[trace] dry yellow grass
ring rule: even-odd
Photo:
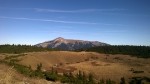
[[[53,51],[51,52],[38,52],[28,53],[26,56],[20,57],[21,61],[19,63],[27,66],[31,65],[32,68],[35,69],[37,64],[41,63],[43,64],[43,68],[45,69],[49,69],[51,67],[56,64],[61,64],[59,63],[65,64],[74,63],[83,61],[89,56],[91,55],[88,53],[82,52],[78,53],[74,52],[60,51]]]
[[[68,66],[75,67],[77,70],[74,71],[74,73],[78,72],[79,70],[83,71],[87,73],[93,73],[96,79],[102,79],[100,78],[107,79],[109,78],[116,81],[120,81],[121,76],[122,77],[125,77],[126,80],[128,80],[128,78],[135,76],[145,76],[150,77],[150,59],[146,59],[133,57],[126,55],[111,55],[101,54],[93,52],[78,52],[60,51],[54,51],[50,52],[37,52],[27,53],[27,55],[19,57],[17,58],[22,60],[17,63],[28,66],[31,65],[32,69],[35,69],[37,65],[37,64],[41,63],[43,64],[43,68],[41,69],[47,70],[51,69],[49,68],[57,64],[63,64],[59,67],[63,68],[70,67]],[[144,73],[140,73],[136,74],[131,72],[131,68],[135,70],[144,71]]]
[[[26,77],[16,72],[13,68],[14,67],[10,67],[4,64],[0,64],[0,84],[60,84],[60,82],[52,82],[42,79],[36,78],[32,78]]]
[[[126,55],[108,55],[91,52],[76,52],[58,51],[53,51],[51,52],[40,52],[28,53],[28,55],[23,57],[21,57],[22,61],[20,61],[20,63],[28,66],[29,65],[31,65],[35,70],[35,68],[38,63],[42,63],[44,67],[45,70],[47,70],[52,66],[56,64],[63,63],[64,65],[63,67],[71,66],[77,68],[76,72],[79,70],[83,71],[87,73],[93,73],[96,78],[98,79],[102,78],[107,79],[109,78],[116,81],[119,81],[121,77],[130,78],[128,77],[137,76],[150,76],[150,59],[145,59],[133,57]],[[135,70],[141,70],[145,72],[143,73],[135,74],[130,71],[128,71],[132,68]],[[97,66],[92,65],[92,62],[94,62],[99,65]],[[92,57],[97,57],[97,59],[93,59]],[[89,61],[87,61],[84,60],[89,59]]]

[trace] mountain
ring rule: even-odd
[[[108,44],[96,41],[89,41],[77,40],[69,39],[65,39],[61,37],[59,37],[53,40],[49,41],[48,41],[34,45],[38,47],[50,48],[54,48],[62,50],[74,50],[83,48],[87,48],[99,46],[105,46],[110,44]]]

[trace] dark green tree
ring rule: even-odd
[[[101,80],[97,83],[100,84],[104,84],[105,83],[104,79],[99,79]]]
[[[127,84],[125,82],[125,78],[123,77],[122,76],[120,83],[121,84]]]
[[[90,73],[88,77],[88,84],[95,84],[95,82],[92,74]]]
[[[37,65],[37,71],[41,71],[42,65],[42,63],[38,64]]]

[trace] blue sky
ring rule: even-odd
[[[150,0],[0,0],[0,44],[29,44],[33,45],[45,41],[51,40],[58,37],[62,37],[70,39],[78,39],[94,41],[99,41],[108,43],[114,45],[150,45],[150,38],[149,40],[150,32]]]

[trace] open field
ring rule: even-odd
[[[4,63],[0,63],[0,84],[62,84],[59,82],[54,82],[48,81],[44,79],[38,78],[34,78],[28,77],[24,75],[19,73],[15,70],[14,66],[8,66],[8,65]],[[21,57],[21,54],[11,54],[3,53],[5,54],[0,54],[0,60],[7,60],[5,59],[12,57],[10,58],[14,59],[14,57],[20,55]]]
[[[0,84],[61,84],[58,82],[51,82],[43,79],[37,78],[30,78],[18,73],[18,71],[17,73],[13,67],[10,67],[4,64],[0,64]]]
[[[120,81],[120,78],[123,77],[127,80],[132,77],[142,77],[147,76],[145,77],[150,77],[150,59],[146,59],[133,57],[126,55],[119,55],[101,54],[93,52],[78,52],[60,51],[53,51],[49,52],[37,52],[25,53],[25,55],[16,57],[19,61],[17,63],[27,66],[31,66],[32,69],[36,69],[37,64],[42,63],[43,67],[42,68],[43,71],[51,70],[51,66],[52,67],[60,73],[60,74],[64,72],[71,72],[76,73],[80,70],[85,72],[86,73],[92,73],[96,79],[109,79],[113,80],[117,82]],[[13,56],[9,54],[1,54],[1,59],[3,59],[7,56],[8,57]]]

